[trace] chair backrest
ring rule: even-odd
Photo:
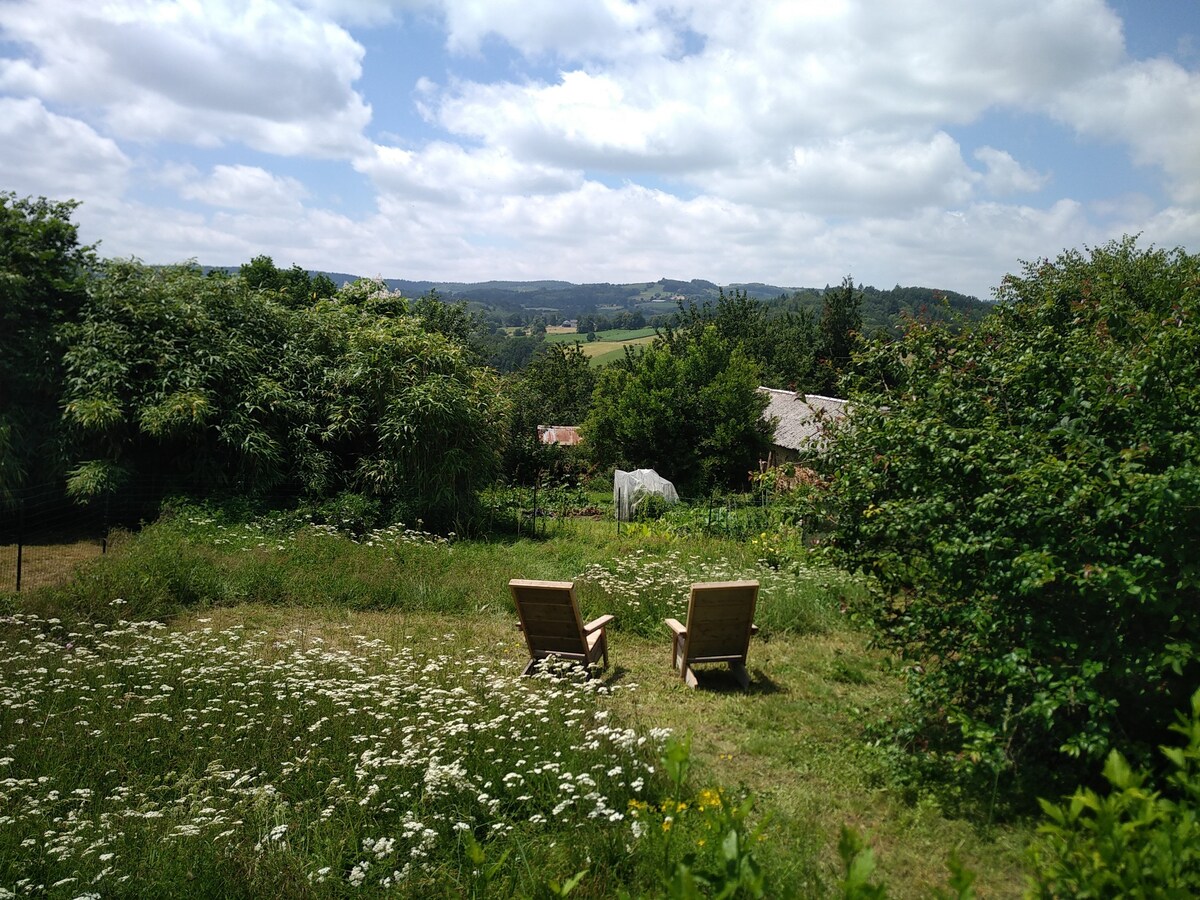
[[[692,584],[687,618],[685,644],[683,651],[686,662],[745,661],[749,646],[759,587],[758,581],[736,581]]]
[[[513,580],[508,583],[518,611],[520,622],[531,656],[537,658],[552,653],[567,657],[586,657],[587,647],[573,583],[529,580]]]

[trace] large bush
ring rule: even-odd
[[[84,296],[85,280],[94,262],[91,248],[80,246],[76,227],[71,220],[76,203],[22,198],[0,191],[0,504],[21,488],[61,477],[63,465],[60,428],[61,354],[57,345],[57,331],[77,315]]]
[[[1200,256],[1142,249],[1126,241],[1025,266],[1022,276],[1007,278],[998,292],[1001,308],[974,331],[957,334],[939,326],[915,326],[900,343],[876,347],[864,371],[889,372],[888,387],[859,384],[846,429],[833,449],[835,546],[846,560],[875,576],[878,586],[877,618],[883,641],[909,659],[915,713],[907,725],[914,742],[998,770],[1011,763],[1036,759],[1061,773],[1118,747],[1142,759],[1175,708],[1182,707],[1197,683],[1200,637]]]
[[[133,262],[110,262],[91,284],[80,322],[67,331],[65,417],[76,430],[76,463],[69,486],[78,497],[95,496],[133,480],[157,491],[211,492],[222,489],[254,494],[283,486],[316,498],[353,490],[381,499],[393,514],[441,526],[466,514],[476,491],[496,474],[503,407],[494,377],[472,362],[466,348],[444,335],[427,329],[405,302],[372,283],[358,283],[304,308],[288,308],[273,292],[255,289],[239,276],[205,275],[195,265],[154,270]]]

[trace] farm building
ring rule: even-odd
[[[775,465],[793,461],[821,450],[826,442],[825,430],[828,424],[845,416],[845,400],[810,394],[800,394],[790,391],[760,387],[757,389],[768,397],[769,404],[762,414],[764,418],[777,420],[775,434],[769,463]]]
[[[551,425],[538,425],[538,440],[544,444],[556,444],[562,446],[575,446],[581,443],[582,439],[577,426]]]

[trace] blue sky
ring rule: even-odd
[[[430,280],[553,279],[623,282],[676,278],[818,287],[851,274],[862,283],[936,286],[987,297],[1004,274],[1031,260],[1137,233],[1144,243],[1200,251],[1200,0],[907,0],[239,0],[5,0],[0,5],[0,190],[82,201],[76,221],[104,255],[234,265],[266,252],[283,266]]]

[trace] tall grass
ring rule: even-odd
[[[371,531],[356,539],[327,527],[268,520],[229,522],[202,510],[186,509],[128,539],[118,551],[82,569],[69,584],[33,592],[21,600],[23,609],[69,619],[106,618],[114,601],[125,601],[124,615],[131,619],[164,618],[187,608],[255,603],[437,612],[513,614],[507,583],[511,577],[576,581],[585,614],[615,613],[615,630],[644,635],[660,634],[664,617],[683,617],[691,582],[753,577],[762,583],[758,621],[765,634],[821,632],[837,625],[842,607],[862,589],[855,578],[806,558],[783,567],[751,545],[715,537],[692,536],[682,543],[669,534],[641,533],[635,528],[618,535],[612,523],[589,520],[554,524],[548,537],[485,541],[448,539],[397,526]]]

